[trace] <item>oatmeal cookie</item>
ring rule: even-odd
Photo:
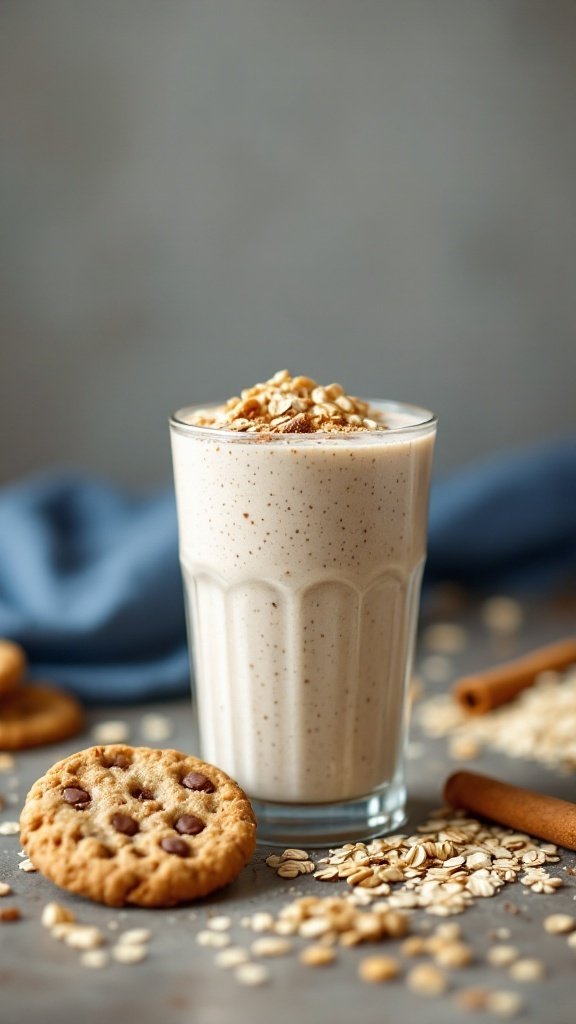
[[[84,722],[84,714],[81,706],[73,696],[45,683],[26,683],[0,701],[0,750],[15,750],[38,746],[60,741],[76,734],[82,729]]]
[[[25,675],[26,667],[26,656],[24,651],[21,646],[9,640],[4,639],[0,639],[0,699],[14,691],[20,684]]]
[[[250,803],[241,788],[221,770],[181,751],[119,745],[94,746],[59,761],[30,789],[21,817],[21,839],[26,852],[40,872],[66,890],[112,906],[135,905],[151,907],[169,907],[204,896],[232,881],[247,863],[255,847],[256,822]]]

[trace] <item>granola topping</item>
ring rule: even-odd
[[[348,433],[363,430],[387,429],[380,411],[370,407],[368,402],[347,394],[339,383],[322,386],[307,376],[291,376],[288,370],[280,370],[270,379],[242,391],[240,395],[232,397],[221,408],[198,410],[190,421],[193,425],[248,433],[287,434],[326,432]]]

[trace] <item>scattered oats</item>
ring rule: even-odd
[[[292,952],[293,944],[285,938],[271,936],[267,936],[256,940],[251,944],[251,953],[257,957],[270,957],[285,956]]]
[[[517,959],[512,965],[510,969],[510,975],[514,980],[522,982],[538,981],[542,979],[546,974],[544,965],[541,961],[534,958]]]
[[[37,871],[37,869],[29,858],[25,858],[27,859],[22,860],[18,865],[19,870],[21,870],[27,873],[32,873]]]
[[[492,860],[490,855],[480,851],[470,854],[466,859],[466,866],[470,869],[475,870],[483,868],[490,868]]]
[[[144,928],[137,928],[126,931],[117,937],[117,945],[143,945],[149,941],[151,937],[151,930]]]
[[[66,936],[77,926],[71,922],[60,922],[52,926],[50,930],[52,937],[58,940],[65,940]]]
[[[489,994],[488,990],[480,987],[471,987],[463,989],[456,993],[455,1000],[458,1006],[462,1009],[468,1011],[483,1011],[486,1007]]]
[[[334,866],[320,869],[314,873],[314,877],[319,880],[324,881],[337,881],[339,877],[338,869]]]
[[[481,754],[481,745],[472,737],[460,735],[456,735],[449,739],[448,750],[449,755],[453,760],[462,761],[474,760]]]
[[[494,895],[496,891],[494,884],[488,879],[484,877],[479,877],[477,872],[470,877],[467,883],[468,890],[475,896],[483,898],[488,898]]]
[[[109,957],[106,951],[99,949],[95,949],[84,952],[81,956],[80,961],[81,965],[87,968],[94,969],[100,969],[106,967],[109,961]]]
[[[96,744],[108,744],[123,743],[128,739],[129,733],[129,726],[125,721],[119,720],[112,720],[98,723],[94,725],[91,731],[92,738]]]
[[[107,926],[109,930],[115,931],[119,929],[119,922],[115,920],[112,920],[108,922]]]
[[[336,959],[336,954],[334,950],[328,946],[317,944],[312,944],[307,947],[300,953],[299,958],[300,963],[306,966],[317,967],[326,966],[332,964]]]
[[[523,610],[519,602],[509,597],[498,596],[489,599],[484,602],[480,610],[481,616],[486,626],[493,632],[504,634],[516,633],[521,627],[523,620]]]
[[[500,927],[495,929],[492,935],[493,938],[500,941],[504,941],[508,940],[511,936],[511,930],[507,927]]]
[[[15,835],[19,834],[20,830],[19,822],[15,821],[6,821],[0,823],[0,835],[4,836],[8,836]]]
[[[521,996],[517,993],[513,991],[496,991],[488,993],[486,1004],[486,1008],[488,1012],[495,1016],[503,1018],[511,1018],[516,1016],[522,1012],[523,1008],[523,1002]]]
[[[298,928],[298,932],[301,937],[312,939],[318,938],[330,931],[332,926],[329,918],[313,917],[302,922]]]
[[[434,957],[435,961],[439,966],[450,968],[462,968],[468,966],[473,962],[474,958],[472,949],[466,944],[461,942],[448,942],[436,952]]]
[[[240,984],[250,986],[258,986],[264,984],[269,980],[270,974],[268,969],[264,965],[248,962],[238,966],[234,972],[234,977]]]
[[[300,849],[287,848],[281,856],[281,860],[287,861],[288,860],[302,861],[306,861],[310,859],[308,852]]]
[[[104,941],[104,936],[100,929],[94,926],[70,924],[62,936],[66,945],[79,950],[89,950],[94,949],[102,945]],[[67,922],[60,922],[60,927]]]
[[[7,883],[0,881],[0,897],[8,896],[12,891],[11,886]]]
[[[112,948],[112,956],[115,961],[123,965],[132,965],[142,962],[148,955],[148,947],[144,945],[119,944]]]
[[[207,924],[208,929],[219,932],[227,931],[231,926],[232,922],[230,917],[226,915],[216,915],[208,919]]]
[[[74,923],[76,919],[72,911],[57,902],[50,902],[44,906],[41,917],[41,922],[44,927],[49,928],[53,928],[55,924],[68,923]]]
[[[407,957],[415,957],[427,954],[428,948],[427,940],[425,937],[416,935],[406,938],[400,947],[403,955]]]
[[[422,638],[422,642],[425,647],[430,650],[442,654],[453,654],[461,652],[466,648],[468,641],[468,632],[461,626],[454,623],[437,623],[428,627],[423,633]]]
[[[15,761],[13,756],[7,753],[0,752],[0,772],[9,772],[13,770],[15,766]]]
[[[446,976],[442,971],[430,964],[424,963],[413,967],[409,972],[406,979],[408,987],[414,992],[425,997],[438,997],[444,994],[447,990],[449,986],[448,980]]]
[[[299,865],[297,861],[282,862],[277,869],[277,875],[283,878],[292,879],[296,877],[301,873]]]
[[[169,738],[172,734],[172,724],[169,718],[163,715],[155,713],[142,715],[140,726],[141,735],[146,739],[155,742],[160,742]]]
[[[423,674],[430,682],[437,683],[442,683],[446,682],[452,678],[454,674],[450,660],[444,656],[439,654],[435,654],[423,658],[420,664],[420,669]]]
[[[532,760],[568,772],[576,772],[576,669],[572,668],[563,673],[547,672],[538,677],[534,685],[519,694],[515,701],[480,716],[470,716],[446,693],[420,703],[417,714],[425,734],[433,738],[448,737],[450,754],[456,757],[461,749],[487,746],[512,757]],[[546,858],[555,855],[554,844],[544,844],[551,849],[542,849]]]
[[[551,934],[566,934],[572,932],[576,927],[576,919],[571,915],[559,913],[547,916],[543,922],[544,929]]]
[[[214,962],[216,966],[227,969],[236,967],[249,961],[249,954],[247,950],[238,946],[231,946],[222,950],[215,955]]]
[[[377,955],[365,958],[360,963],[358,969],[359,976],[364,982],[375,983],[387,982],[396,978],[400,975],[400,966],[397,960],[390,957]]]
[[[274,924],[274,916],[268,912],[255,912],[252,917],[246,919],[247,926],[256,932],[261,932],[271,930]]]
[[[490,947],[486,954],[486,959],[488,963],[495,967],[508,967],[519,959],[519,951],[515,946],[500,944]]]
[[[296,922],[286,919],[277,921],[273,926],[273,931],[278,935],[286,936],[295,934],[299,928]]]
[[[228,933],[224,932],[216,932],[208,930],[202,930],[196,934],[196,940],[199,945],[212,947],[213,948],[222,948],[230,944],[230,937]]]

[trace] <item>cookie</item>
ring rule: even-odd
[[[84,722],[84,715],[81,706],[73,696],[45,683],[27,683],[0,701],[0,750],[15,750],[38,746],[62,740],[74,735],[82,729]]]
[[[112,906],[133,905],[152,907],[169,907],[204,896],[232,881],[247,863],[255,848],[256,821],[250,803],[241,788],[220,769],[178,751],[116,745],[99,746],[78,752],[55,764],[31,789],[21,815],[21,841],[36,868],[63,889]]]
[[[0,700],[6,695],[13,692],[20,684],[25,674],[26,668],[26,656],[24,650],[17,644],[8,640],[0,639]]]

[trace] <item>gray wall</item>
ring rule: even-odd
[[[402,398],[430,405],[441,415],[438,469],[449,469],[490,451],[564,433],[576,425],[576,4],[571,0],[147,0],[4,0],[0,10],[0,99],[4,124],[2,166],[3,328],[0,371],[0,481],[55,463],[90,469],[139,486],[167,480],[170,472],[166,415],[178,405],[226,396],[282,367],[341,383],[353,392]]]

